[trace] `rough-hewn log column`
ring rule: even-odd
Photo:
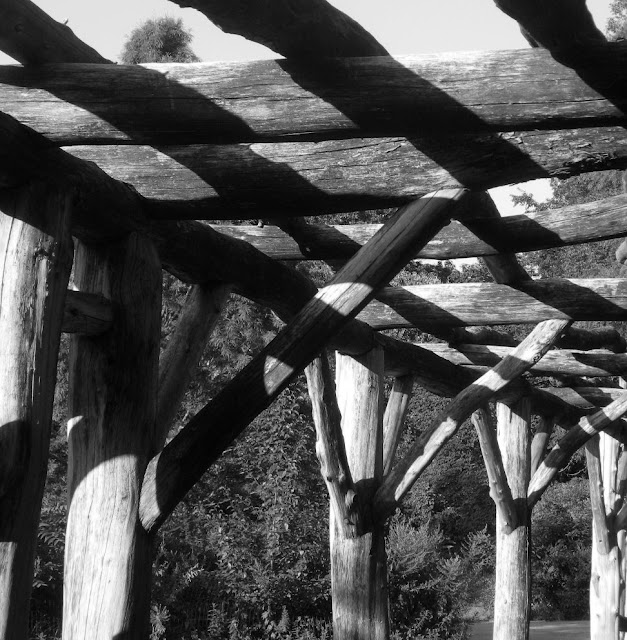
[[[497,510],[495,599],[494,608],[494,640],[527,640],[530,610],[529,520],[526,496],[529,480],[530,458],[530,425],[529,400],[523,399],[511,407],[501,403],[497,403],[497,435],[504,467],[510,489],[517,508],[517,527],[508,533],[500,511]]]
[[[343,525],[337,521],[332,511],[330,520],[331,542],[331,572],[334,640],[389,640],[389,630],[386,552],[384,522],[371,523],[367,531],[357,538],[348,538],[343,535]],[[358,489],[360,502],[369,512],[369,505],[383,472],[383,351],[377,347],[359,362],[347,356],[338,355],[336,373],[338,402],[342,418],[342,428],[348,461],[353,479]]]
[[[3,198],[0,220],[0,383],[0,547],[0,639],[25,640],[28,636],[28,617],[40,507],[45,482],[58,350],[65,298],[72,259],[72,242],[69,230],[73,196],[46,186],[34,184]]]
[[[614,508],[618,500],[617,469],[620,446],[618,442],[603,432],[586,443],[586,457],[588,470],[593,521],[593,535],[591,555],[590,606],[590,640],[620,640],[619,619],[621,611],[621,591],[625,588],[621,583],[621,572],[622,556],[615,528]]]
[[[69,503],[65,559],[63,640],[110,640],[114,638],[144,638],[148,636],[151,571],[151,540],[138,521],[139,490],[147,462],[155,452],[156,432],[155,420],[160,328],[161,269],[152,243],[133,233],[128,238],[106,249],[79,247],[76,262],[76,283],[79,289],[105,295],[111,299],[115,310],[112,330],[100,337],[73,337],[70,355],[70,419],[68,426],[69,467],[68,473]]]

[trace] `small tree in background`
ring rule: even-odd
[[[201,61],[190,48],[192,36],[190,31],[185,29],[182,20],[167,16],[148,20],[133,30],[125,44],[121,56],[121,61],[125,64],[135,64],[159,62],[177,62],[188,63]]]

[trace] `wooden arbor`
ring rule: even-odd
[[[258,2],[191,2],[222,27],[267,44],[287,60],[248,64],[113,66],[26,0],[7,0],[0,9],[0,46],[25,66],[0,68],[0,252],[0,298],[2,414],[0,422],[0,638],[25,639],[36,529],[45,474],[56,353],[61,330],[72,332],[69,502],[63,638],[147,638],[151,548],[155,532],[206,469],[299,372],[306,368],[318,434],[318,453],[330,494],[335,636],[339,638],[388,638],[384,522],[430,461],[470,414],[481,440],[499,521],[498,585],[495,638],[526,638],[528,617],[528,513],[568,456],[588,441],[596,535],[592,630],[595,638],[618,638],[624,613],[621,580],[625,523],[621,447],[627,399],[619,388],[538,389],[520,379],[523,371],[609,377],[624,372],[624,357],[607,350],[584,357],[572,348],[606,347],[614,334],[586,334],[570,326],[572,320],[625,320],[627,283],[622,280],[533,281],[517,263],[514,252],[627,236],[626,196],[552,212],[502,219],[482,190],[499,184],[627,166],[625,140],[625,44],[606,44],[582,3],[553,2],[550,11],[519,0],[495,3],[520,23],[537,50],[394,59],[360,27],[322,0],[272,1],[274,22],[255,15]],[[271,308],[287,323],[284,331],[164,447],[169,412],[230,288]],[[480,256],[494,275],[495,284],[395,288],[386,285],[410,259]],[[181,323],[161,362],[158,357],[159,267],[196,285]],[[394,455],[411,390],[415,385],[452,398],[450,404],[400,461]],[[383,226],[331,227],[301,220],[299,215],[402,206]],[[464,326],[536,323],[526,340],[505,350],[491,346],[495,332],[471,333]],[[321,291],[286,263],[310,259],[347,261]],[[377,332],[398,326],[416,326],[458,346],[410,345]],[[548,430],[557,415],[571,430],[545,458]],[[273,219],[265,227],[208,225],[202,219]],[[324,348],[338,350],[338,383],[332,382]],[[382,406],[382,376],[396,379],[386,410]],[[543,415],[543,427],[529,440],[529,412]],[[496,432],[484,407],[492,399],[498,403]],[[75,291],[67,291],[74,236]]]

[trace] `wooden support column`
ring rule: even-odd
[[[622,558],[615,526],[616,520],[613,515],[619,500],[617,481],[618,461],[620,453],[620,446],[617,440],[603,432],[586,443],[586,457],[588,468],[590,495],[593,518],[593,536],[591,564],[590,599],[590,640],[619,640],[620,636],[619,624],[621,609],[621,570]]]
[[[527,640],[529,632],[530,598],[529,527],[529,513],[527,507],[526,495],[530,476],[530,402],[523,398],[511,407],[497,402],[497,436],[504,468],[510,489],[517,508],[517,527],[509,533],[505,532],[508,523],[502,521],[501,513],[497,509],[496,528],[496,561],[494,623],[493,640]]]
[[[332,597],[334,640],[388,640],[390,631],[389,622],[384,522],[373,523],[368,515],[373,495],[382,478],[383,462],[383,352],[381,348],[375,348],[357,362],[349,356],[337,355],[336,382],[338,402],[342,419],[342,428],[349,468],[365,515],[366,529],[359,537],[349,538],[344,535],[344,527],[336,519],[332,510],[330,521]]]
[[[25,640],[28,636],[28,618],[38,523],[46,473],[58,350],[66,291],[72,262],[72,241],[69,231],[72,203],[72,195],[36,183],[11,194],[3,192],[0,207],[0,408],[0,639]]]
[[[79,290],[103,294],[112,300],[114,315],[112,329],[103,336],[73,336],[70,353],[70,419],[68,426],[69,467],[68,472],[69,503],[65,558],[63,640],[88,640],[139,639],[148,637],[152,551],[152,539],[141,527],[138,517],[139,490],[148,460],[155,453],[156,431],[155,422],[160,328],[161,269],[152,243],[134,233],[125,239],[107,248],[79,246],[76,259],[75,278]]]

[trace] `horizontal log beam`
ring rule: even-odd
[[[157,145],[275,141],[300,136],[319,141],[336,138],[411,137],[419,132],[504,132],[585,127],[625,126],[627,46],[621,43],[600,47],[588,61],[587,73],[601,79],[593,86],[542,50],[461,52],[414,56],[323,59],[320,53],[315,61],[285,60],[229,63],[125,65],[66,64],[48,65],[43,69],[0,67],[0,92],[3,110],[60,145],[127,143]],[[489,77],[489,84],[476,80]]]
[[[94,162],[115,179],[130,184],[142,195],[151,199],[146,210],[152,218],[222,219],[263,218],[354,211],[399,206],[436,189],[465,187],[478,190],[539,178],[556,177],[564,178],[586,172],[627,167],[627,141],[622,127],[534,131],[491,134],[442,134],[430,140],[398,137],[296,142],[147,147],[124,145],[101,145],[65,147],[74,156]],[[0,169],[0,184],[6,179]]]
[[[54,20],[29,0],[3,0],[0,9],[0,49],[22,64],[29,65],[38,65],[46,63],[67,62],[107,63],[109,61],[75,36],[69,27]]]
[[[428,331],[436,328],[469,325],[490,325],[534,323],[549,319],[592,320],[618,321],[627,319],[627,279],[595,279],[577,280],[573,279],[535,280],[519,283],[514,287],[491,283],[474,283],[396,287],[385,288],[377,294],[377,298],[357,317],[376,329],[387,329],[400,327],[415,327]]]
[[[619,195],[593,202],[495,219],[480,217],[460,223],[454,220],[420,251],[414,257],[442,260],[493,255],[502,251],[524,252],[627,236],[627,195]],[[328,225],[308,222],[299,226],[298,235],[291,236],[275,225],[211,225],[216,231],[248,242],[267,255],[280,260],[335,259],[348,259],[375,234],[381,224]]]
[[[552,375],[569,375],[595,377],[621,376],[627,372],[627,354],[615,354],[607,350],[585,351],[566,350],[561,349],[548,351],[529,371],[530,374],[541,376]],[[457,345],[453,347],[440,343],[424,343],[419,346],[433,352],[455,364],[465,366],[493,366],[512,351],[511,347],[476,345]]]

